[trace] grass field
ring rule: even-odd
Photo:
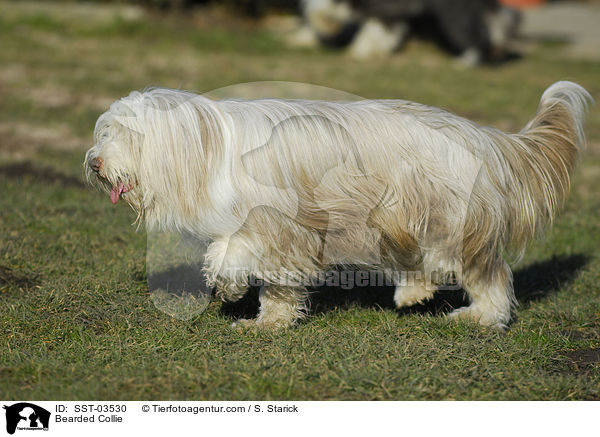
[[[509,332],[502,336],[465,323],[451,323],[442,316],[449,306],[460,304],[460,297],[444,294],[431,304],[400,313],[393,308],[390,289],[324,290],[313,298],[311,316],[297,328],[276,332],[238,332],[229,327],[234,318],[257,311],[256,294],[235,305],[212,302],[205,313],[190,322],[178,321],[157,310],[149,297],[146,281],[144,232],[132,226],[135,214],[122,203],[114,207],[106,196],[84,185],[81,164],[97,117],[112,101],[134,89],[155,85],[192,89],[203,92],[241,82],[272,80],[305,82],[335,88],[370,98],[403,98],[446,108],[485,124],[516,132],[533,116],[542,90],[556,80],[569,79],[581,83],[598,99],[600,92],[600,62],[569,59],[559,45],[533,44],[524,58],[494,67],[463,69],[429,43],[415,41],[392,59],[360,64],[339,53],[316,50],[288,50],[270,32],[246,22],[194,14],[185,17],[165,16],[109,7],[0,2],[0,399],[146,399],[467,400],[600,399],[600,124],[600,111],[593,109],[586,124],[589,144],[574,179],[570,200],[544,241],[534,243],[515,270],[515,288],[520,304]]]

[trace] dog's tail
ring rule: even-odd
[[[522,254],[528,241],[552,222],[554,215],[567,198],[570,186],[570,175],[578,160],[579,154],[585,142],[583,127],[583,120],[592,97],[584,88],[572,82],[562,81],[550,86],[542,95],[536,115],[519,134],[510,135],[508,144],[504,144],[500,153],[504,156],[508,170],[509,180],[506,186],[507,211],[505,234],[505,247],[515,254]]]

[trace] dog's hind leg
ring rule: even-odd
[[[466,268],[463,273],[462,284],[472,302],[469,306],[460,308],[450,313],[450,317],[476,321],[482,325],[491,327],[500,331],[506,330],[511,314],[511,309],[516,303],[512,281],[512,273],[507,263],[500,257],[485,266],[477,265]]]
[[[241,319],[234,323],[234,327],[280,328],[290,326],[306,315],[307,307],[307,293],[305,289],[271,284],[267,284],[262,286],[259,294],[260,308],[257,319],[251,320]]]

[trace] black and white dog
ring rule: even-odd
[[[497,59],[505,54],[518,27],[519,15],[516,11],[503,6],[496,0],[301,0],[302,12],[307,25],[304,31],[303,41],[307,42],[312,39],[306,35],[312,32],[313,40],[328,46],[342,47],[348,45],[350,54],[356,58],[369,58],[387,55],[400,48],[410,31],[424,23],[423,27],[434,28],[450,51],[457,54],[464,63],[472,65],[484,61]]]

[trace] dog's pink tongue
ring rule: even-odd
[[[117,203],[119,199],[124,187],[123,183],[119,183],[117,186],[113,186],[111,190],[110,197],[113,204]]]

